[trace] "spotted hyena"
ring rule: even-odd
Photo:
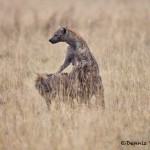
[[[78,34],[74,31],[69,28],[65,27],[60,27],[54,34],[52,38],[49,39],[49,41],[53,44],[60,42],[66,42],[68,45],[66,52],[66,55],[63,63],[58,70],[57,73],[61,73],[70,63],[73,65],[73,69],[69,74],[70,78],[72,78],[72,80],[77,79],[79,79],[80,83],[80,89],[81,93],[80,94],[80,98],[81,102],[85,102],[89,101],[92,96],[95,95],[96,98],[98,103],[101,103],[102,106],[104,106],[104,91],[102,82],[101,77],[99,72],[99,68],[96,60],[90,50],[87,44],[83,38]]]
[[[45,99],[48,109],[49,111],[51,102],[54,99],[60,100],[65,102],[69,102],[73,107],[73,98],[75,98],[77,94],[78,93],[75,93],[74,89],[78,88],[77,85],[73,84],[70,83],[70,79],[69,78],[68,73],[63,73],[55,75],[51,74],[38,74],[38,75],[35,81],[35,87],[39,92],[41,96]]]

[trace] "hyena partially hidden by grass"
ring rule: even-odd
[[[35,81],[35,87],[39,92],[41,96],[45,99],[48,109],[49,111],[50,109],[50,105],[52,100],[61,101],[67,102],[71,107],[74,107],[74,103],[73,99],[79,100],[80,99],[83,92],[83,88],[81,91],[80,86],[81,84],[79,79],[76,79],[72,80],[69,75],[68,73],[61,73],[59,74],[38,74],[38,75]],[[86,89],[90,89],[90,85],[87,84],[86,87]],[[86,77],[90,79],[90,74]]]
[[[67,48],[65,59],[63,63],[58,70],[54,75],[52,74],[44,76],[37,77],[35,85],[36,85],[36,87],[40,93],[46,100],[46,101],[48,105],[48,108],[50,103],[53,96],[56,97],[56,95],[60,95],[60,93],[64,93],[61,95],[65,98],[67,94],[67,96],[72,102],[73,98],[79,99],[82,104],[82,102],[90,104],[90,100],[93,95],[96,97],[96,101],[97,105],[105,106],[104,97],[104,91],[102,82],[101,77],[99,73],[99,68],[97,63],[94,57],[90,51],[89,48],[83,38],[75,32],[68,28],[61,27],[61,28],[56,31],[53,36],[49,41],[52,43],[65,42],[69,45]],[[74,66],[72,71],[68,74],[65,74],[65,80],[64,78],[64,74],[62,73],[61,73],[71,62],[73,66]],[[60,88],[58,87],[62,87],[65,89]],[[63,79],[64,81],[62,82]]]
[[[95,58],[94,57],[90,51],[90,50],[87,44],[83,38],[75,32],[72,30],[66,27],[61,27],[54,33],[53,37],[49,40],[52,44],[60,42],[65,42],[69,45],[67,48],[66,55],[65,59],[63,63],[58,70],[57,73],[61,73],[71,62],[74,67],[69,76],[73,80],[77,80],[77,78],[80,82],[80,88],[79,88],[76,90],[80,89],[80,98],[81,102],[85,102],[89,101],[92,96],[95,95],[97,99],[97,102],[101,103],[102,106],[104,106],[104,91],[101,78],[99,72],[99,68]]]
[[[73,88],[77,88],[73,86],[70,86],[69,77],[68,78],[68,73],[62,73],[58,75],[50,74],[38,74],[38,75],[35,81],[35,87],[39,92],[41,95],[46,101],[46,103],[49,110],[50,108],[51,100],[57,98],[58,100],[61,99],[61,100],[66,102],[68,99],[68,101],[72,106],[73,104],[73,98],[75,98],[75,94]]]

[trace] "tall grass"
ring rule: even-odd
[[[150,0],[125,0],[127,1],[119,0],[85,0],[81,1],[77,0],[73,0],[69,1],[65,0],[52,1],[48,0],[21,0],[7,1],[0,0],[0,121],[0,149],[5,150],[35,149],[39,150],[43,149],[82,150],[92,149],[97,150],[101,149],[108,150],[117,150],[150,149],[148,142],[150,139],[150,128],[149,124],[150,118],[150,22]],[[58,110],[55,106],[55,102],[52,102],[51,111],[47,112],[45,100],[41,97],[34,87],[34,81],[36,73],[55,72],[63,60],[66,44],[63,43],[52,45],[47,41],[57,27],[62,25],[74,28],[80,33],[87,42],[99,65],[105,91],[106,110],[103,113],[101,110],[93,108],[89,109],[84,106],[80,108],[71,109],[63,102]],[[126,146],[120,145],[122,140],[137,141],[146,141],[148,145]],[[71,71],[70,67],[64,71]]]

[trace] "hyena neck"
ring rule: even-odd
[[[83,48],[84,46],[84,48],[87,47],[89,49],[85,41],[80,35],[73,31],[70,31],[69,33],[69,37],[67,41],[66,42],[66,43],[75,49]]]
[[[77,49],[86,48],[84,47],[88,48],[87,44],[82,42],[82,41],[77,40],[75,41],[67,41],[67,44],[72,47],[74,47],[72,48],[76,50]]]

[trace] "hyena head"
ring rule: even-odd
[[[86,43],[82,37],[75,31],[67,27],[60,27],[49,40],[49,42],[51,42],[53,44],[60,42],[65,42],[70,45],[74,47],[78,46],[76,45],[81,45],[86,44]]]
[[[53,44],[60,42],[66,42],[66,41],[68,38],[68,29],[64,27],[59,28],[57,31],[56,31],[52,37],[52,38],[49,39],[49,43],[50,42]]]

